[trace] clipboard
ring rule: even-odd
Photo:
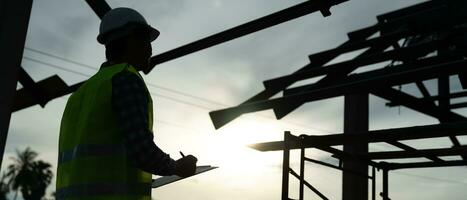
[[[156,188],[172,183],[189,177],[180,177],[176,175],[171,175],[173,176],[165,176],[155,179],[153,179],[152,184],[152,188]],[[217,168],[219,167],[216,167],[208,165],[203,165],[205,166],[197,166],[196,169],[195,175],[191,176],[190,177],[192,177],[198,174],[203,173]]]

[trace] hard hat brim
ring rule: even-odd
[[[97,37],[97,41],[101,44],[106,44],[113,40],[124,37],[130,35],[135,27],[131,26],[126,26],[108,33],[98,35]],[[153,40],[157,39],[160,34],[158,30],[154,28],[149,25],[144,25],[144,27],[148,32],[150,40],[150,42],[155,41]]]

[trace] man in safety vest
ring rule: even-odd
[[[98,42],[105,45],[107,62],[102,65],[99,71],[69,97],[62,119],[60,130],[56,193],[56,199],[131,200],[151,200],[151,174],[164,175],[176,175],[184,177],[194,175],[197,160],[192,154],[175,161],[162,151],[153,141],[153,113],[151,96],[143,80],[138,71],[147,69],[149,65],[149,59],[152,53],[151,42],[158,38],[159,32],[148,24],[142,15],[136,11],[129,8],[117,8],[108,12],[103,18],[100,25],[100,32],[97,38]]]

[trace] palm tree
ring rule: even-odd
[[[52,171],[50,170],[51,166],[50,164],[40,160],[35,162],[35,158],[39,155],[28,147],[22,152],[16,151],[18,157],[14,157],[10,158],[15,162],[8,166],[8,170],[6,175],[10,178],[8,183],[11,187],[16,192],[14,199],[16,199],[18,190],[20,190],[24,199],[27,200],[40,200],[44,196],[46,188],[50,183],[52,179],[53,175]]]
[[[9,188],[8,183],[5,182],[5,180],[7,177],[5,173],[4,173],[1,178],[0,181],[0,200],[7,200],[7,197],[6,196],[9,191]]]

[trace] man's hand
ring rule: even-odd
[[[196,170],[196,166],[197,158],[192,155],[188,155],[176,161],[176,175],[180,176],[181,177],[188,177],[194,175]]]

